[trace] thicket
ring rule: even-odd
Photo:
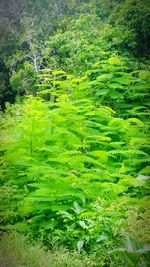
[[[149,8],[149,2],[144,0],[144,9],[141,8],[143,1],[73,1],[52,1],[36,2],[34,7],[32,2],[22,3],[27,13],[31,10],[31,15],[21,17],[18,22],[14,20],[13,25],[15,34],[14,43],[18,40],[11,50],[8,43],[7,51],[1,46],[2,61],[7,67],[1,68],[2,91],[1,102],[6,111],[1,113],[1,145],[0,149],[2,173],[1,186],[1,226],[2,232],[14,230],[26,235],[30,233],[33,239],[40,239],[50,250],[54,245],[65,247],[71,251],[75,251],[86,259],[90,266],[149,266],[149,236],[150,232],[149,223],[149,206],[150,202],[149,193],[150,162],[149,151],[150,144],[149,129],[149,101],[150,75],[148,60],[148,14],[144,17]],[[12,99],[17,95],[15,105],[4,101]],[[15,26],[19,24],[17,36]],[[144,46],[138,44],[142,38]],[[134,16],[133,6],[137,11]],[[9,30],[12,34],[12,24]],[[50,9],[51,21],[48,14]]]
[[[101,51],[116,53],[120,55],[128,55],[131,61],[136,62],[135,68],[139,69],[143,63],[143,69],[147,70],[148,66],[149,52],[149,39],[150,25],[149,20],[150,8],[149,1],[145,0],[107,1],[102,0],[98,1],[94,0],[89,0],[85,1],[81,0],[62,1],[62,0],[27,1],[21,0],[18,5],[15,0],[9,9],[8,3],[3,0],[1,4],[2,9],[0,23],[0,33],[1,39],[0,56],[2,64],[7,67],[1,70],[3,74],[2,86],[0,87],[1,97],[0,101],[3,108],[7,99],[10,103],[16,95],[32,94],[36,92],[35,85],[37,81],[37,75],[43,68],[62,69],[70,74],[74,74],[79,75],[89,69],[99,59]],[[5,86],[6,83],[10,83],[10,87]],[[9,70],[9,76],[4,74]],[[5,93],[3,89],[5,87]]]
[[[94,253],[95,257],[101,258],[100,265],[109,264],[107,265],[125,264],[125,257],[134,265],[143,260],[146,264],[147,258],[143,256],[149,251],[148,242],[146,235],[150,232],[147,225],[145,231],[139,231],[139,227],[147,221],[149,201],[149,163],[148,108],[147,97],[149,85],[149,76],[147,71],[133,71],[123,59],[104,52],[100,54],[103,59],[95,63],[92,69],[86,72],[84,76],[76,78],[63,71],[53,71],[49,69],[43,69],[42,73],[38,75],[39,82],[36,84],[38,97],[28,96],[21,104],[9,105],[2,117],[2,126],[1,149],[3,170],[2,187],[3,217],[2,222],[4,228],[15,228],[24,233],[31,231],[34,236],[39,237],[49,246],[53,243],[63,244],[71,249],[77,249],[79,253],[84,250],[90,253]],[[138,228],[136,233],[132,219],[133,214]],[[126,242],[126,247],[121,248],[124,242]],[[120,257],[117,253],[122,253],[124,257]]]

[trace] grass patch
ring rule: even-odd
[[[95,266],[93,262],[87,257],[81,260],[81,256],[76,252],[71,252],[64,248],[56,248],[56,247],[51,250],[47,250],[42,244],[38,243],[31,243],[26,236],[21,235],[17,233],[13,233],[9,234],[4,234],[1,239],[0,246],[0,266],[3,267],[71,267],[76,267]]]

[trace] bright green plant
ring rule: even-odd
[[[129,63],[127,58],[123,58],[115,54],[111,55],[107,52],[101,51],[99,56],[100,60],[91,67],[83,76],[77,77],[72,76],[63,71],[53,71],[49,69],[43,69],[42,73],[38,75],[39,81],[37,86],[38,90],[38,94],[44,97],[45,99],[58,100],[59,96],[67,99],[67,94],[73,100],[86,97],[87,98],[89,97],[94,99],[98,105],[104,105],[109,106],[115,110],[119,116],[126,118],[130,117],[134,117],[141,119],[148,120],[149,110],[148,106],[149,98],[149,71],[143,70],[138,69],[133,71],[133,66]]]
[[[147,110],[147,89],[149,85],[148,71],[132,71],[120,57],[115,55],[111,56],[103,51],[100,61],[94,65],[92,69],[86,72],[84,76],[74,77],[61,70],[55,71],[44,69],[38,76],[38,82],[36,86],[38,93],[38,97],[28,96],[19,104],[13,106],[9,105],[6,111],[2,116],[1,147],[1,157],[3,170],[2,183],[2,194],[5,202],[2,211],[2,224],[4,228],[16,228],[23,232],[31,231],[34,237],[39,237],[49,245],[53,242],[62,244],[81,253],[94,251],[94,254],[98,256],[98,251],[103,254],[103,264],[112,264],[121,261],[122,265],[126,256],[121,257],[116,254],[109,256],[112,248],[117,249],[122,246],[124,231],[130,229],[127,224],[128,218],[127,213],[130,206],[139,205],[139,209],[146,209],[149,198],[149,157],[148,153],[149,147],[148,124],[147,113],[138,112],[135,116],[134,110]],[[137,96],[140,97],[137,104]],[[99,200],[103,202],[99,205]]]
[[[63,100],[55,102],[44,102],[40,99],[29,97],[16,115],[14,122],[11,122],[9,129],[9,138],[3,140],[3,164],[8,167],[4,172],[4,181],[8,179],[10,184],[17,186],[18,192],[23,197],[22,201],[18,201],[17,207],[20,218],[21,216],[32,229],[37,228],[38,222],[40,222],[39,230],[51,227],[51,223],[56,216],[57,210],[68,210],[75,200],[79,201],[80,198],[85,197],[90,201],[96,200],[100,195],[109,199],[129,192],[129,194],[136,193],[137,184],[135,178],[144,166],[148,158],[147,153],[138,146],[133,149],[132,144],[137,135],[141,138],[146,137],[143,129],[144,125],[140,120],[131,118],[126,120],[115,117],[115,113],[112,109],[105,106],[97,106],[95,110],[93,99],[83,99],[72,101],[68,97]],[[6,133],[7,126],[4,126],[3,133]],[[136,194],[140,194],[141,188]],[[134,162],[131,161],[134,155]],[[136,161],[138,162],[138,169]]]

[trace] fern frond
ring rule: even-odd
[[[126,120],[129,122],[135,124],[140,127],[144,127],[144,123],[140,120],[136,118],[130,118]]]

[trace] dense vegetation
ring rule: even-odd
[[[41,0],[14,3],[9,11],[5,2],[1,4],[5,12],[1,18],[0,29],[2,40],[0,54],[0,99],[2,108],[1,117],[1,165],[2,169],[1,190],[1,226],[2,232],[9,232],[2,237],[2,244],[6,243],[5,259],[14,239],[14,244],[22,255],[22,263],[16,259],[12,265],[39,266],[55,266],[149,266],[150,247],[149,206],[150,202],[149,191],[150,163],[149,150],[150,145],[149,130],[149,90],[150,86],[149,55],[149,17],[150,6],[147,0],[106,1],[86,0],[59,1]],[[38,250],[40,255],[38,260],[33,248],[33,260],[30,254],[28,260],[24,263],[26,255],[33,245],[27,243],[22,235],[30,236],[30,241],[39,240],[53,252],[46,252],[34,243],[34,248]],[[22,243],[23,249],[18,248],[18,242]],[[42,255],[48,260],[43,263]],[[12,231],[19,232],[12,235]]]

